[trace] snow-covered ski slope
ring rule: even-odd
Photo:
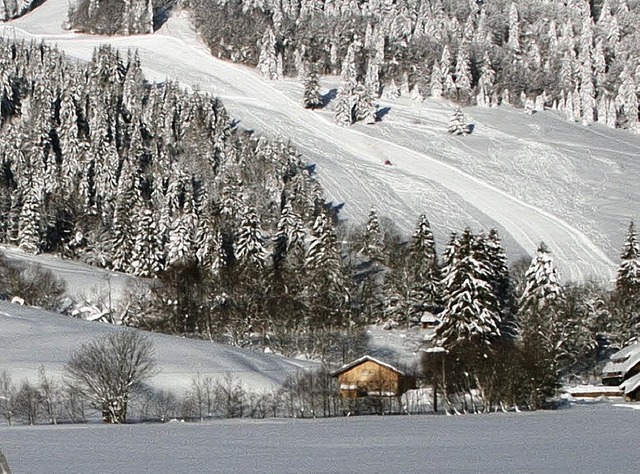
[[[309,362],[297,361],[255,351],[249,351],[218,343],[153,333],[146,333],[154,342],[159,373],[150,382],[154,388],[181,393],[189,389],[193,378],[198,373],[203,377],[210,376],[221,381],[229,373],[246,387],[259,392],[280,386],[286,377],[313,365]],[[82,343],[118,330],[130,330],[103,323],[80,320],[34,308],[4,302],[0,302],[0,371],[7,369],[14,381],[18,382],[25,378],[34,383],[38,381],[38,368],[43,365],[49,374],[59,376],[71,353]]]
[[[332,123],[332,103],[323,111],[308,111],[301,107],[302,86],[297,80],[267,81],[250,68],[215,59],[198,39],[185,12],[178,12],[154,35],[123,37],[86,36],[61,29],[67,7],[67,0],[49,0],[26,16],[0,26],[0,34],[10,37],[42,40],[55,43],[70,56],[89,60],[94,47],[105,42],[122,49],[137,48],[146,74],[151,81],[170,79],[220,96],[231,115],[245,127],[273,137],[289,138],[310,162],[317,164],[318,176],[334,205],[344,204],[340,215],[357,223],[363,222],[372,205],[380,215],[392,218],[408,234],[422,212],[430,218],[440,249],[451,231],[459,231],[468,226],[477,231],[494,227],[500,231],[510,258],[533,253],[541,240],[551,249],[563,280],[611,279],[629,219],[638,218],[640,137],[598,125],[587,127],[569,122],[551,110],[530,116],[508,106],[492,109],[475,107],[464,110],[476,129],[471,136],[453,137],[445,133],[454,104],[431,99],[418,104],[405,97],[389,103],[381,101],[380,106],[388,109],[377,125],[342,128]],[[337,80],[324,79],[326,91],[337,86]],[[387,159],[394,165],[383,165]]]

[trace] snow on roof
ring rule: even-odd
[[[633,392],[640,387],[640,372],[632,377],[625,381],[620,385],[620,389],[623,390],[624,394],[627,395]]]
[[[608,394],[613,394],[611,395],[619,394],[621,388],[614,386],[592,385],[580,385],[573,387],[568,387],[565,389],[567,393],[570,393],[571,395],[578,396],[585,393],[589,394],[593,393]]]
[[[628,346],[619,351],[611,356],[610,361],[605,366],[603,370],[603,376],[605,377],[609,374],[625,374],[636,365],[640,363],[640,344],[636,343]]]
[[[438,320],[433,313],[429,312],[424,312],[419,320],[424,323],[434,322],[438,322]]]
[[[405,375],[405,373],[389,363],[380,360],[369,355],[365,355],[343,366],[330,374],[333,376],[337,376],[362,363],[366,361],[370,361],[376,363],[389,369],[401,375]]]

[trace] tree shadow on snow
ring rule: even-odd
[[[154,2],[153,23],[153,30],[156,31],[161,28],[164,23],[168,20],[172,11],[178,3],[177,0],[161,0]]]
[[[391,110],[391,107],[383,107],[376,112],[376,121],[381,121],[384,116]]]
[[[334,224],[337,223],[338,219],[338,215],[341,209],[344,207],[345,203],[334,204],[333,202],[329,202],[324,204],[324,208],[328,215],[331,219]]]
[[[326,93],[321,96],[321,108],[323,108],[327,105],[328,105],[330,101],[336,98],[337,94],[337,90],[338,89],[335,88],[331,89]]]

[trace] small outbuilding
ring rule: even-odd
[[[368,355],[365,355],[333,372],[332,376],[337,377],[341,398],[355,398],[375,396],[398,397],[408,390],[416,388],[416,377],[408,374],[393,365]]]

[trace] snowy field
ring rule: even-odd
[[[66,282],[66,293],[77,301],[87,300],[91,302],[102,301],[106,303],[110,300],[115,305],[132,285],[137,281],[141,281],[142,279],[118,272],[101,269],[78,261],[66,260],[50,255],[43,254],[37,255],[26,254],[17,248],[0,245],[0,252],[10,261],[18,261],[30,265],[38,265],[45,269],[49,270],[58,278]]]
[[[67,0],[49,0],[27,16],[0,26],[0,34],[10,37],[45,40],[56,44],[70,56],[88,60],[95,46],[108,42],[121,49],[137,48],[148,79],[163,81],[167,78],[220,96],[233,117],[242,125],[273,137],[291,139],[309,161],[316,163],[319,177],[333,203],[343,205],[341,216],[361,224],[373,204],[381,215],[393,218],[406,233],[412,230],[421,212],[430,218],[440,250],[451,231],[470,226],[475,230],[498,228],[511,258],[533,252],[542,239],[553,252],[563,280],[578,280],[590,277],[608,281],[615,268],[629,218],[638,218],[640,136],[598,125],[587,128],[567,121],[551,110],[530,116],[509,107],[464,109],[476,130],[468,137],[451,137],[445,131],[454,106],[449,102],[430,99],[418,104],[404,97],[392,103],[380,101],[380,107],[387,109],[382,121],[374,126],[359,125],[345,129],[333,124],[331,109],[313,112],[301,108],[302,86],[298,80],[267,81],[251,69],[213,58],[195,35],[186,12],[176,12],[160,30],[152,35],[111,38],[78,34],[62,30]],[[325,78],[322,83],[327,92],[338,84]],[[390,160],[394,166],[384,166],[383,161]]]
[[[286,377],[316,364],[303,361],[297,361],[255,351],[250,351],[212,342],[152,333],[147,333],[155,344],[156,358],[160,372],[149,382],[152,387],[163,390],[172,390],[180,396],[189,388],[196,373],[222,381],[227,374],[232,374],[248,389],[259,392],[279,387]],[[109,333],[123,329],[105,323],[91,322],[0,301],[0,371],[7,369],[16,384],[25,378],[36,384],[38,369],[42,364],[51,375],[59,376],[72,351],[82,343]]]
[[[640,421],[640,411],[608,404],[578,405],[557,412],[513,413],[451,417],[439,416],[358,417],[310,420],[290,419],[242,420],[223,420],[200,424],[171,423],[115,426],[85,425],[70,426],[0,427],[0,444],[14,473],[159,473],[348,473],[488,472],[495,473],[637,473],[639,462],[637,428]]]

